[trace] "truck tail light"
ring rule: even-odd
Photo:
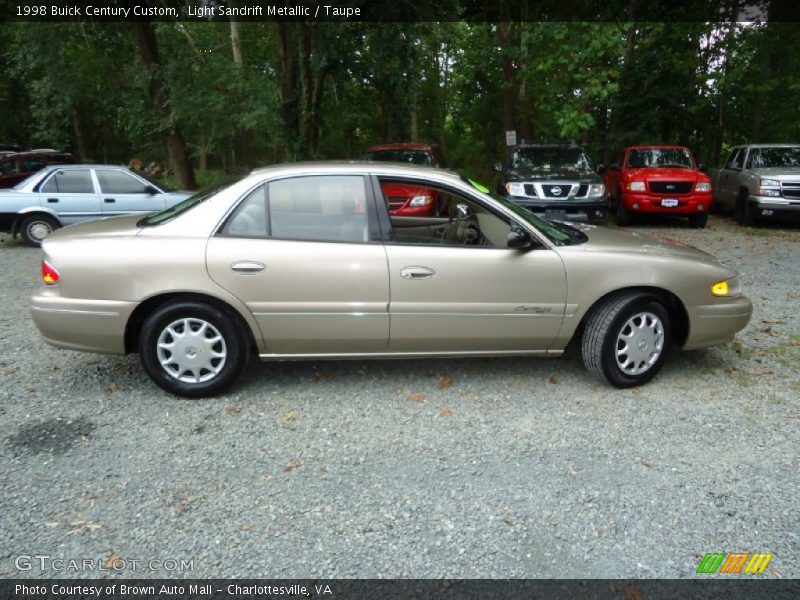
[[[41,274],[43,283],[47,285],[53,285],[59,283],[60,276],[57,270],[50,264],[44,259],[41,264]]]

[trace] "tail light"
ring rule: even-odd
[[[53,285],[59,283],[60,276],[57,270],[50,264],[44,259],[41,264],[41,274],[43,283],[47,285]]]

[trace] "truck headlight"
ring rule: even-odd
[[[780,181],[772,179],[761,179],[759,188],[758,195],[762,196],[773,197],[780,197]]]
[[[646,188],[645,187],[645,181],[633,181],[628,184],[628,190],[633,191],[644,192]]]
[[[516,196],[526,196],[523,183],[516,182],[510,182],[505,184],[506,189],[509,195]]]
[[[595,198],[602,197],[605,193],[606,189],[604,184],[590,184],[589,189],[588,196],[591,198]]]
[[[710,192],[711,190],[711,184],[708,182],[698,182],[695,187],[695,191],[698,192]]]
[[[409,205],[411,207],[420,207],[429,205],[433,202],[431,196],[427,195],[417,195],[412,198]]]

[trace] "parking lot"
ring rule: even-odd
[[[681,222],[639,224],[638,229],[708,251],[741,271],[744,290],[756,307],[750,325],[730,344],[702,351],[675,352],[653,384],[620,391],[600,384],[584,368],[580,357],[253,364],[231,393],[216,399],[192,401],[170,397],[150,382],[135,356],[97,356],[53,349],[41,340],[28,314],[28,296],[38,283],[40,251],[0,236],[0,412],[5,426],[0,447],[0,577],[88,576],[53,568],[18,571],[20,554],[92,560],[125,568],[102,572],[108,577],[449,577],[460,578],[691,577],[706,552],[774,552],[765,577],[800,578],[800,372],[800,227],[739,227],[728,217],[715,216],[706,229],[690,229]]]

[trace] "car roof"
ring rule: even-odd
[[[367,151],[368,152],[388,150],[429,150],[436,146],[436,144],[432,144],[408,142],[389,143],[371,146]]]
[[[742,144],[741,147],[763,148],[770,147],[778,147],[785,148],[796,147],[800,146],[800,143],[776,143],[772,144],[768,143],[760,143],[758,144]]]
[[[461,181],[461,176],[457,173],[449,170],[427,166],[419,166],[377,161],[357,161],[313,161],[275,164],[253,170],[247,178],[253,177],[307,175],[366,174],[385,175],[399,177],[407,176],[437,179],[441,181]]]
[[[689,149],[689,147],[680,145],[656,144],[644,144],[640,145],[627,146],[625,150],[640,149]]]

